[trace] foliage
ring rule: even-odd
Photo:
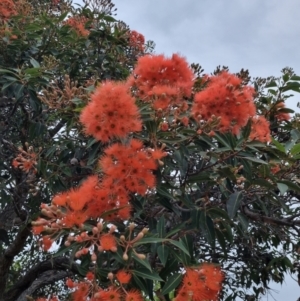
[[[226,67],[218,67],[212,75],[204,75],[200,65],[188,65],[185,59],[175,53],[170,59],[160,55],[148,55],[143,36],[113,17],[114,5],[108,0],[86,0],[84,7],[75,8],[67,1],[7,0],[9,10],[0,9],[1,22],[0,73],[1,99],[0,128],[1,157],[0,266],[0,300],[10,301],[17,300],[69,300],[200,300],[256,300],[268,290],[270,281],[283,282],[286,274],[299,272],[299,180],[300,139],[299,116],[284,104],[292,92],[300,92],[300,77],[286,67],[279,78],[251,79],[247,71],[231,74]]]

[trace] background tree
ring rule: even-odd
[[[55,295],[64,300],[70,297],[74,300],[172,300],[235,300],[238,296],[245,300],[255,300],[267,291],[270,280],[282,283],[287,272],[298,272],[299,196],[299,163],[300,147],[299,116],[284,106],[291,91],[299,92],[300,78],[290,69],[283,69],[282,78],[252,79],[245,69],[235,75],[229,73],[226,67],[218,67],[212,75],[204,75],[200,66],[195,64],[189,67],[185,59],[177,55],[167,58],[161,55],[145,55],[152,50],[144,46],[144,37],[113,18],[114,6],[110,1],[86,1],[84,7],[74,8],[68,1],[7,1],[0,7],[1,25],[0,70],[1,98],[1,201],[0,224],[1,253],[0,262],[0,300],[6,301]],[[50,249],[54,242],[53,252],[42,252]],[[225,284],[219,294],[222,278]]]

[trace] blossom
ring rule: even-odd
[[[134,30],[131,30],[129,33],[129,46],[132,47],[137,50],[141,52],[145,51],[144,50],[145,39],[143,35]]]
[[[271,140],[270,131],[270,127],[269,123],[264,116],[255,116],[252,118],[252,122],[251,131],[249,137],[250,140],[257,140],[263,142],[270,142]]]
[[[141,131],[142,125],[137,107],[134,98],[130,96],[126,85],[109,81],[107,81],[96,89],[94,93],[91,97],[91,101],[83,110],[81,114],[80,119],[85,128],[85,132],[92,135],[97,139],[106,142],[115,137],[120,138],[126,137],[131,132]]]
[[[91,281],[92,281],[95,277],[94,273],[89,271],[86,275],[86,278]]]
[[[122,284],[128,284],[131,279],[132,275],[128,272],[124,270],[120,270],[116,273],[116,277],[118,281]]]
[[[101,158],[99,163],[105,175],[102,184],[105,187],[113,190],[117,187],[122,190],[122,186],[129,192],[139,193],[141,195],[145,195],[147,189],[155,187],[155,177],[151,171],[157,169],[157,165],[154,159],[147,151],[143,149],[143,143],[136,139],[132,139],[128,145],[123,145],[118,143],[114,144],[105,150],[105,155]]]
[[[84,282],[82,282],[75,285],[77,286],[75,291],[72,294],[72,300],[75,301],[79,301],[86,300],[87,297],[89,293],[89,284]]]
[[[74,17],[69,17],[68,20],[65,21],[65,24],[70,26],[71,27],[76,31],[78,35],[84,36],[84,37],[89,35],[89,30],[85,29],[85,24],[87,23],[88,19],[82,16],[72,16]]]
[[[1,0],[0,5],[0,19],[6,20],[13,16],[17,14],[15,3],[14,4],[13,0]]]
[[[221,288],[222,282],[224,278],[222,271],[217,267],[211,264],[202,264],[199,268],[193,269],[187,269],[183,279],[182,285],[177,293],[175,300],[178,301],[190,300],[195,301],[200,301],[207,300],[214,301],[218,299],[218,295]]]
[[[42,238],[42,242],[44,250],[47,251],[51,248],[53,242],[50,238],[49,236],[43,236]]]
[[[108,251],[115,251],[117,247],[117,245],[116,240],[114,235],[110,234],[105,234],[100,237],[100,244],[103,249],[103,250]]]
[[[144,299],[142,295],[139,291],[135,290],[129,290],[126,294],[125,301],[143,301]]]
[[[253,100],[254,88],[249,86],[241,86],[242,80],[234,75],[227,72],[223,72],[218,75],[211,77],[206,88],[195,95],[194,102],[192,108],[192,113],[195,119],[200,120],[209,121],[213,115],[220,118],[219,130],[223,132],[230,131],[237,135],[241,128],[246,125],[250,117],[255,116],[256,108]]]
[[[113,287],[111,287],[107,290],[103,290],[97,293],[99,301],[100,300],[119,301],[121,301],[121,294],[118,290]]]
[[[133,72],[133,76],[129,78],[128,83],[132,88],[135,95],[145,102],[152,102],[155,109],[167,109],[171,105],[183,103],[183,97],[189,97],[191,94],[191,90],[193,83],[193,73],[189,67],[187,61],[182,57],[177,54],[173,54],[172,58],[167,58],[163,55],[147,55],[139,58],[136,66]]]

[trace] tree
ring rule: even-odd
[[[144,46],[144,37],[113,18],[114,5],[109,1],[86,1],[84,7],[75,8],[67,1],[6,0],[5,6],[0,6],[2,21],[0,60],[1,83],[1,200],[0,223],[1,254],[0,261],[0,300],[81,300],[228,300],[256,300],[268,290],[270,281],[283,282],[287,272],[297,273],[299,269],[299,171],[300,145],[299,116],[284,106],[292,91],[300,92],[300,77],[286,67],[281,78],[251,79],[247,70],[232,75],[226,67],[218,68],[210,75],[205,75],[198,64],[189,65],[184,58],[176,54],[171,57],[151,54],[151,44]]]

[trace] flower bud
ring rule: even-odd
[[[123,260],[126,261],[130,258],[128,256],[127,253],[124,253],[123,256]]]
[[[146,259],[146,256],[144,254],[136,253],[137,257],[142,260]]]
[[[97,260],[97,256],[94,252],[91,256],[91,260],[94,262]]]
[[[114,276],[112,272],[109,272],[107,277],[109,280],[113,280]]]

